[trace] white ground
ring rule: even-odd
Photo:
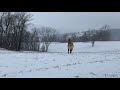
[[[91,46],[91,43],[81,43],[83,42],[78,43],[74,43],[74,49],[72,54],[68,54],[67,51],[67,43],[53,43],[50,45],[48,53],[32,52],[25,51],[23,52],[17,52],[0,49],[0,78],[120,78],[120,42],[118,41],[115,41],[111,42],[96,42],[94,47]]]

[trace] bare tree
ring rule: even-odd
[[[102,26],[102,28],[100,28],[98,33],[99,35],[100,40],[105,41],[111,40],[110,39],[110,34],[111,36],[110,31],[111,26],[110,28],[110,26],[106,24],[107,25]]]
[[[1,35],[1,39],[0,37],[1,41],[0,42],[2,48],[3,46],[3,36],[6,36],[4,35],[5,33],[7,37],[8,31],[8,30],[10,23],[10,14],[12,13],[8,12],[2,12],[0,15],[0,29],[1,33],[0,31]]]
[[[52,41],[52,38],[53,40],[56,35],[56,29],[55,29],[48,27],[41,27],[40,32],[39,32],[42,40],[41,40],[43,44],[43,47],[45,47],[45,52],[49,51],[48,50],[48,48]]]
[[[23,36],[23,39],[21,47],[22,50],[31,50],[30,46],[31,34],[29,31],[26,31]]]
[[[3,25],[3,18],[5,13],[3,12],[1,12],[0,15],[0,47],[4,46],[2,45],[3,43],[3,30],[4,32]]]
[[[28,25],[29,25],[28,23],[31,19],[31,15],[24,12],[3,12],[1,13],[0,14],[0,45],[1,47],[14,50],[15,48],[18,52],[21,48],[21,46],[22,38],[23,36],[25,31],[26,31]]]
[[[16,13],[17,20],[18,24],[17,22],[17,28],[19,32],[18,33],[19,37],[18,38],[18,43],[17,46],[18,44],[17,49],[18,52],[21,48],[21,44],[23,35],[26,30],[28,25],[30,24],[26,23],[31,20],[31,15],[24,12],[20,12],[22,13]]]
[[[32,30],[30,42],[31,46],[31,49],[35,51],[39,51],[40,42],[38,33],[38,29],[37,28],[33,28]]]

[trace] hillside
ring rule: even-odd
[[[4,49],[0,50],[0,78],[17,78],[15,77],[22,78],[67,78],[110,78],[116,78],[120,77],[120,42],[116,41],[113,41],[109,42],[97,42],[95,43],[95,47],[91,47],[91,43],[74,43],[74,50],[72,54],[68,54],[67,51],[67,43],[52,43],[50,46],[48,53],[44,53],[27,51],[20,52],[12,51],[8,51]]]

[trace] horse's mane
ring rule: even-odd
[[[70,40],[68,40],[68,44],[71,44],[73,42]]]

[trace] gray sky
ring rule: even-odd
[[[56,28],[57,31],[62,32],[77,32],[84,31],[90,29],[97,29],[101,27],[106,24],[110,25],[112,29],[113,28],[120,28],[120,12],[31,12],[33,15],[33,20],[31,22],[36,26],[38,26],[36,27],[43,25],[41,26],[46,26]]]

